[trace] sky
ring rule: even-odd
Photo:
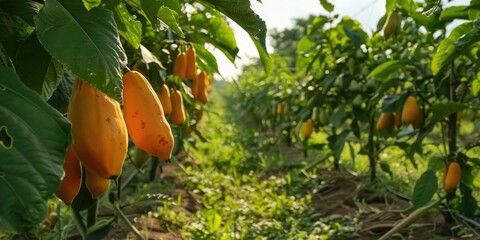
[[[279,30],[292,27],[296,18],[305,18],[309,15],[323,15],[328,14],[320,4],[320,0],[262,0],[262,3],[255,0],[251,0],[252,8],[266,23],[268,36],[268,30],[277,29]],[[352,0],[329,0],[335,7],[334,13],[343,16],[349,16],[360,21],[366,31],[375,29],[377,21],[385,14],[385,0],[355,0],[354,5]],[[248,35],[243,29],[233,22],[230,22],[236,38],[239,51],[238,57],[235,61],[235,64],[231,63],[223,54],[218,51],[214,51],[214,54],[217,58],[220,74],[227,80],[234,78],[241,73],[241,66],[247,62],[250,57],[258,57],[257,51],[253,43]],[[268,52],[272,50],[267,36],[266,42]]]

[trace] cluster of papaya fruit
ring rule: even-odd
[[[122,76],[124,102],[123,111],[119,103],[105,94],[99,91],[83,80],[77,79],[74,85],[66,117],[72,122],[72,130],[73,144],[68,147],[64,163],[64,176],[56,192],[57,196],[66,204],[70,204],[78,193],[81,185],[81,178],[85,177],[85,183],[93,198],[98,198],[107,190],[110,184],[110,179],[114,179],[121,175],[123,165],[128,149],[128,136],[137,147],[162,160],[169,160],[173,149],[174,141],[173,135],[169,124],[165,117],[163,108],[158,97],[145,77],[137,71],[128,71]],[[86,170],[83,174],[81,165]]]
[[[183,125],[186,121],[186,114],[183,102],[182,92],[177,88],[170,88],[165,82],[157,92],[140,71],[129,70],[122,76],[123,92],[123,107],[116,101],[81,79],[77,79],[73,88],[67,112],[67,116],[72,125],[73,144],[68,147],[63,167],[64,175],[59,186],[56,191],[56,195],[66,204],[71,204],[78,193],[82,183],[82,177],[85,177],[85,184],[93,198],[98,198],[108,189],[111,179],[115,179],[121,175],[123,164],[127,154],[129,136],[136,148],[134,158],[147,158],[154,156],[161,160],[168,161],[171,157],[174,145],[174,137],[167,116],[172,124]],[[193,81],[191,89],[193,97],[203,104],[207,102],[211,84],[211,79],[205,71],[197,71],[196,56],[195,50],[191,44],[186,51],[177,55],[172,74],[183,80],[187,78]]]
[[[403,123],[411,124],[413,129],[418,129],[422,126],[424,121],[422,113],[415,96],[409,95],[404,102],[403,107],[401,112],[389,113],[385,112],[381,113],[376,125],[376,129],[379,131],[387,131],[392,132],[395,127],[401,127]]]

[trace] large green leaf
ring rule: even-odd
[[[390,60],[379,65],[373,69],[367,77],[374,77],[380,79],[386,79],[390,74],[403,67],[407,64],[405,61],[401,60]]]
[[[130,14],[126,8],[124,3],[121,3],[116,6],[114,10],[114,14],[115,20],[118,26],[118,30],[121,36],[128,42],[136,49],[140,48],[140,44],[142,36],[142,26],[141,22],[137,20]]]
[[[39,93],[45,101],[49,99],[55,90],[62,78],[63,70],[63,65],[62,65],[48,54],[38,40],[37,35],[33,32],[22,44],[18,50],[16,67],[17,73],[22,81],[29,87]]]
[[[235,36],[232,29],[230,27],[225,21],[223,17],[217,12],[208,12],[208,14],[205,12],[198,12],[192,14],[190,22],[194,31],[190,35],[192,42],[200,43],[201,44],[206,43],[210,43],[224,53],[227,58],[232,62],[234,62],[239,50],[236,43]]]
[[[328,12],[332,12],[334,9],[334,5],[329,2],[326,0],[320,0],[320,2],[323,8]]]
[[[9,232],[23,233],[35,227],[47,214],[47,201],[56,189],[63,174],[63,161],[67,146],[71,144],[70,127],[68,120],[42,100],[40,96],[23,85],[12,69],[0,67],[0,103],[0,161],[0,192],[2,196],[0,207],[0,229]]]
[[[430,201],[437,190],[438,187],[437,182],[437,177],[434,170],[430,169],[427,169],[416,182],[415,185],[412,197],[412,201],[414,208],[418,208],[423,206],[429,202]]]
[[[193,43],[194,47],[196,51],[197,59],[197,63],[201,69],[212,69],[213,71],[218,73],[218,67],[217,60],[214,55],[201,44],[199,44]]]
[[[461,37],[467,33],[472,30],[472,23],[467,22],[460,25],[453,29],[449,36],[440,42],[436,52],[433,57],[431,66],[433,74],[436,75],[453,61],[460,53],[460,51],[456,49],[455,44],[459,39]]]
[[[47,51],[60,62],[67,66],[72,72],[80,78],[88,82],[96,88],[120,102],[122,101],[122,86],[121,82],[122,70],[126,65],[126,57],[118,35],[117,28],[112,12],[108,10],[100,8],[94,8],[89,11],[86,10],[81,1],[75,0],[63,0],[60,2],[56,0],[47,0],[43,8],[35,19],[38,38]]]
[[[253,36],[257,35],[259,32],[259,24],[258,20],[259,20],[254,12],[251,8],[250,1],[248,0],[203,0],[201,1],[207,3],[215,8],[237,23],[241,27],[248,33]]]
[[[469,7],[467,6],[452,6],[443,10],[441,14],[440,15],[439,19],[443,21],[448,20],[463,19],[467,20],[469,19],[468,12]]]
[[[24,20],[28,24],[33,26],[34,24],[34,16],[38,13],[41,8],[42,5],[40,3],[30,0],[24,0],[20,1],[16,0],[7,0],[3,1],[0,1],[0,9],[2,9],[6,12],[10,14],[18,16]]]
[[[430,119],[430,124],[434,124],[444,119],[449,115],[469,108],[469,104],[462,104],[454,102],[448,102],[446,103],[439,103],[431,106],[430,111],[432,112],[432,116]]]
[[[268,75],[273,69],[273,62],[271,58],[268,54],[266,50],[260,43],[258,40],[252,38],[252,40],[254,43],[260,56],[260,59],[264,68],[265,71]]]

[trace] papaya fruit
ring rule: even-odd
[[[186,75],[187,67],[187,58],[185,52],[182,52],[177,55],[174,63],[173,74],[173,75],[178,76],[181,80],[185,79]]]
[[[313,123],[311,119],[308,119],[305,123],[305,128],[303,134],[303,138],[306,139],[310,137],[313,132]]]
[[[208,75],[203,71],[199,74],[198,89],[198,99],[200,102],[205,104],[208,100],[208,92],[207,88],[208,82]]]
[[[400,14],[397,11],[393,10],[388,15],[384,25],[382,29],[384,37],[387,38],[388,38],[397,34],[400,32],[401,22],[401,18]]]
[[[73,148],[76,155],[85,167],[96,174],[104,178],[116,178],[121,174],[124,161],[127,153],[128,143],[128,134],[120,105],[118,102],[99,91],[83,80],[77,79],[73,88],[68,110],[67,116],[72,125],[71,129],[73,138]]]
[[[445,191],[448,192],[454,191],[460,182],[461,178],[461,169],[460,165],[456,162],[452,162],[447,166],[446,171],[446,173],[444,179],[444,183]]]
[[[421,112],[416,99],[414,96],[410,95],[411,96],[408,96],[404,103],[402,113],[402,117],[403,122],[408,123],[413,123],[417,121],[420,116]]]
[[[378,131],[382,131],[386,130],[390,132],[392,132],[394,128],[395,124],[395,119],[392,113],[382,113],[379,118],[377,122],[376,127]]]
[[[191,88],[192,95],[194,99],[198,100],[199,98],[199,82],[201,81],[200,78],[200,73],[193,81]]]
[[[146,78],[138,72],[134,71],[129,71],[123,75],[122,79],[124,87],[123,91],[124,105],[124,117],[128,132],[134,144],[141,149],[152,155],[157,157],[162,160],[166,161],[170,159],[174,144],[174,138],[169,124],[167,121],[161,104],[159,98]]]
[[[417,119],[412,123],[411,124],[412,128],[415,129],[419,129],[423,126],[424,122],[424,119],[422,114],[421,111]]]
[[[169,116],[172,110],[172,106],[170,98],[170,90],[168,86],[169,85],[163,84],[161,88],[157,93],[157,95],[159,99],[163,109],[165,115]]]
[[[196,57],[196,53],[195,49],[192,44],[186,51],[185,53],[186,57],[186,72],[185,77],[188,79],[194,80],[197,76],[197,70]]]
[[[394,112],[395,126],[399,128],[402,126],[402,117],[401,119],[402,115],[401,115],[402,113],[400,112],[396,112],[395,114]]]
[[[137,147],[135,147],[133,155],[132,164],[136,167],[134,168],[140,169],[143,167],[148,160],[150,160],[151,156],[150,154]]]
[[[280,102],[276,104],[276,111],[277,115],[283,115],[285,112],[285,103],[281,102]],[[315,112],[315,109],[314,110]]]
[[[171,119],[173,124],[177,125],[181,125],[185,123],[186,119],[186,116],[184,108],[182,95],[180,91],[176,89],[172,92],[171,96],[172,108],[172,112],[170,116],[170,120]]]
[[[80,190],[82,177],[81,166],[79,159],[76,157],[72,146],[67,148],[67,152],[65,157],[63,166],[64,174],[59,186],[56,190],[55,195],[60,199],[67,205],[70,205]]]
[[[106,192],[110,185],[110,179],[103,178],[93,172],[92,172],[87,169],[86,168],[85,177],[86,177],[85,184],[88,190],[91,194],[92,198],[96,199],[98,198]]]

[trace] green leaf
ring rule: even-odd
[[[393,173],[390,168],[388,164],[384,162],[380,162],[379,165],[380,163],[380,169],[381,167],[382,171],[387,172],[385,173],[389,174],[390,177],[393,178]]]
[[[17,60],[16,67],[17,73],[22,81],[30,88],[40,94],[45,101],[49,99],[55,90],[62,78],[63,72],[63,66],[57,61],[50,56],[39,42],[36,34],[32,33],[21,45],[17,53]]]
[[[159,19],[169,27],[178,35],[183,38],[185,37],[185,36],[178,23],[178,13],[165,6],[161,6],[158,11],[157,15]]]
[[[374,77],[379,79],[383,79],[387,78],[390,74],[404,67],[408,64],[405,61],[401,60],[390,60],[379,65],[374,69],[373,69],[367,77]]]
[[[476,75],[475,79],[473,79],[472,84],[472,93],[474,96],[478,96],[478,94],[480,91],[480,73],[479,71]]]
[[[217,48],[224,53],[227,58],[232,62],[234,62],[236,56],[237,56],[239,49],[238,49],[233,31],[218,12],[213,12],[206,14],[203,12],[192,13],[190,23],[195,28],[195,32],[192,32],[190,36],[192,41],[200,44],[209,43]]]
[[[133,48],[137,49],[140,47],[140,43],[142,38],[142,23],[134,18],[127,10],[124,3],[120,3],[115,7],[114,12],[114,17],[117,24],[119,33],[125,40],[131,44]]]
[[[386,11],[387,13],[395,9],[396,5],[398,0],[386,0]]]
[[[0,204],[0,229],[7,232],[24,233],[37,226],[47,213],[47,201],[56,189],[63,174],[63,161],[67,147],[71,142],[69,121],[57,111],[44,102],[38,94],[26,87],[11,68],[0,67],[0,100],[1,104],[0,109],[0,190],[2,194],[2,204]]]
[[[438,187],[437,182],[437,177],[434,170],[430,169],[427,169],[421,176],[417,181],[414,188],[412,198],[413,207],[416,209],[423,206],[429,202],[430,201],[437,190]]]
[[[335,142],[333,146],[334,155],[335,155],[337,159],[339,159],[343,150],[346,140],[346,139],[350,132],[349,130],[343,130],[340,134],[336,136]]]
[[[32,26],[34,25],[34,16],[36,16],[40,10],[42,6],[43,5],[39,3],[31,0],[24,0],[20,1],[16,0],[7,0],[5,1],[0,1],[0,9],[2,9],[6,12],[13,15],[20,17],[22,19],[27,23]]]
[[[459,39],[461,37],[472,30],[472,23],[467,22],[460,25],[453,29],[448,37],[442,40],[439,45],[436,52],[433,57],[431,66],[433,74],[436,75],[452,62],[461,52],[457,49],[456,50],[455,44]]]
[[[381,107],[381,112],[392,113],[396,112],[400,109],[403,104],[405,97],[403,97],[400,95],[394,94],[390,94],[392,95],[388,95],[383,99]]]
[[[430,110],[432,114],[432,116],[430,120],[430,124],[434,124],[445,119],[449,115],[469,108],[469,104],[462,104],[454,102],[448,102],[446,103],[439,103],[431,106]]]
[[[16,41],[21,40],[29,36],[34,29],[30,26],[21,18],[17,16],[11,15],[5,12],[0,8],[0,41],[8,40],[12,40],[12,39]]]
[[[262,61],[263,66],[266,73],[267,74],[271,73],[271,72],[273,69],[273,62],[271,58],[268,54],[263,46],[257,40],[252,38],[252,40],[254,43],[260,56],[260,60]]]
[[[467,20],[469,19],[468,12],[469,7],[467,6],[452,6],[443,10],[440,15],[439,19],[442,21],[449,21],[457,19],[462,19]]]
[[[89,11],[93,8],[94,8],[100,5],[102,1],[100,0],[82,0],[83,3],[86,9]]]
[[[346,115],[345,108],[344,106],[340,106],[332,115],[330,118],[330,122],[332,123],[335,128],[337,128],[342,124],[344,119],[345,119]]]
[[[206,3],[215,8],[219,11],[226,15],[226,16],[234,21],[248,33],[254,36],[259,32],[259,24],[257,16],[251,8],[250,1],[248,0],[200,0],[205,3]]]
[[[193,45],[196,51],[197,58],[197,62],[198,66],[202,69],[212,69],[213,71],[218,73],[218,67],[217,60],[213,54],[202,45],[200,44],[193,43]]]
[[[122,74],[122,70],[127,64],[125,54],[118,35],[117,28],[112,12],[108,10],[100,8],[95,8],[89,11],[86,10],[81,2],[76,0],[63,0],[61,3],[56,0],[47,0],[44,8],[40,12],[35,20],[37,28],[37,34],[41,43],[49,53],[81,79],[120,102],[122,102],[122,85],[121,80]]]
[[[469,218],[474,218],[476,210],[477,210],[477,202],[472,193],[472,188],[463,183],[460,183],[461,199],[461,204],[463,212],[464,215]]]
[[[320,0],[320,2],[322,6],[327,12],[331,12],[334,11],[334,5],[332,4],[326,0]]]
[[[75,79],[75,76],[71,74],[68,70],[65,70],[62,75],[62,79],[57,87],[48,101],[49,104],[56,109],[62,112],[66,112],[69,102]]]
[[[356,48],[360,48],[360,47],[363,42],[361,37],[360,34],[351,28],[344,25],[343,28],[344,31],[347,36],[351,39],[353,44],[355,47]]]
[[[153,28],[157,30],[164,29],[164,25],[166,25],[172,29],[176,34],[183,38],[185,37],[183,32],[178,24],[178,9],[179,7],[175,0],[170,1],[166,4],[161,0],[127,0],[126,2],[133,7],[140,13],[148,19]],[[170,7],[176,8],[172,10]]]

